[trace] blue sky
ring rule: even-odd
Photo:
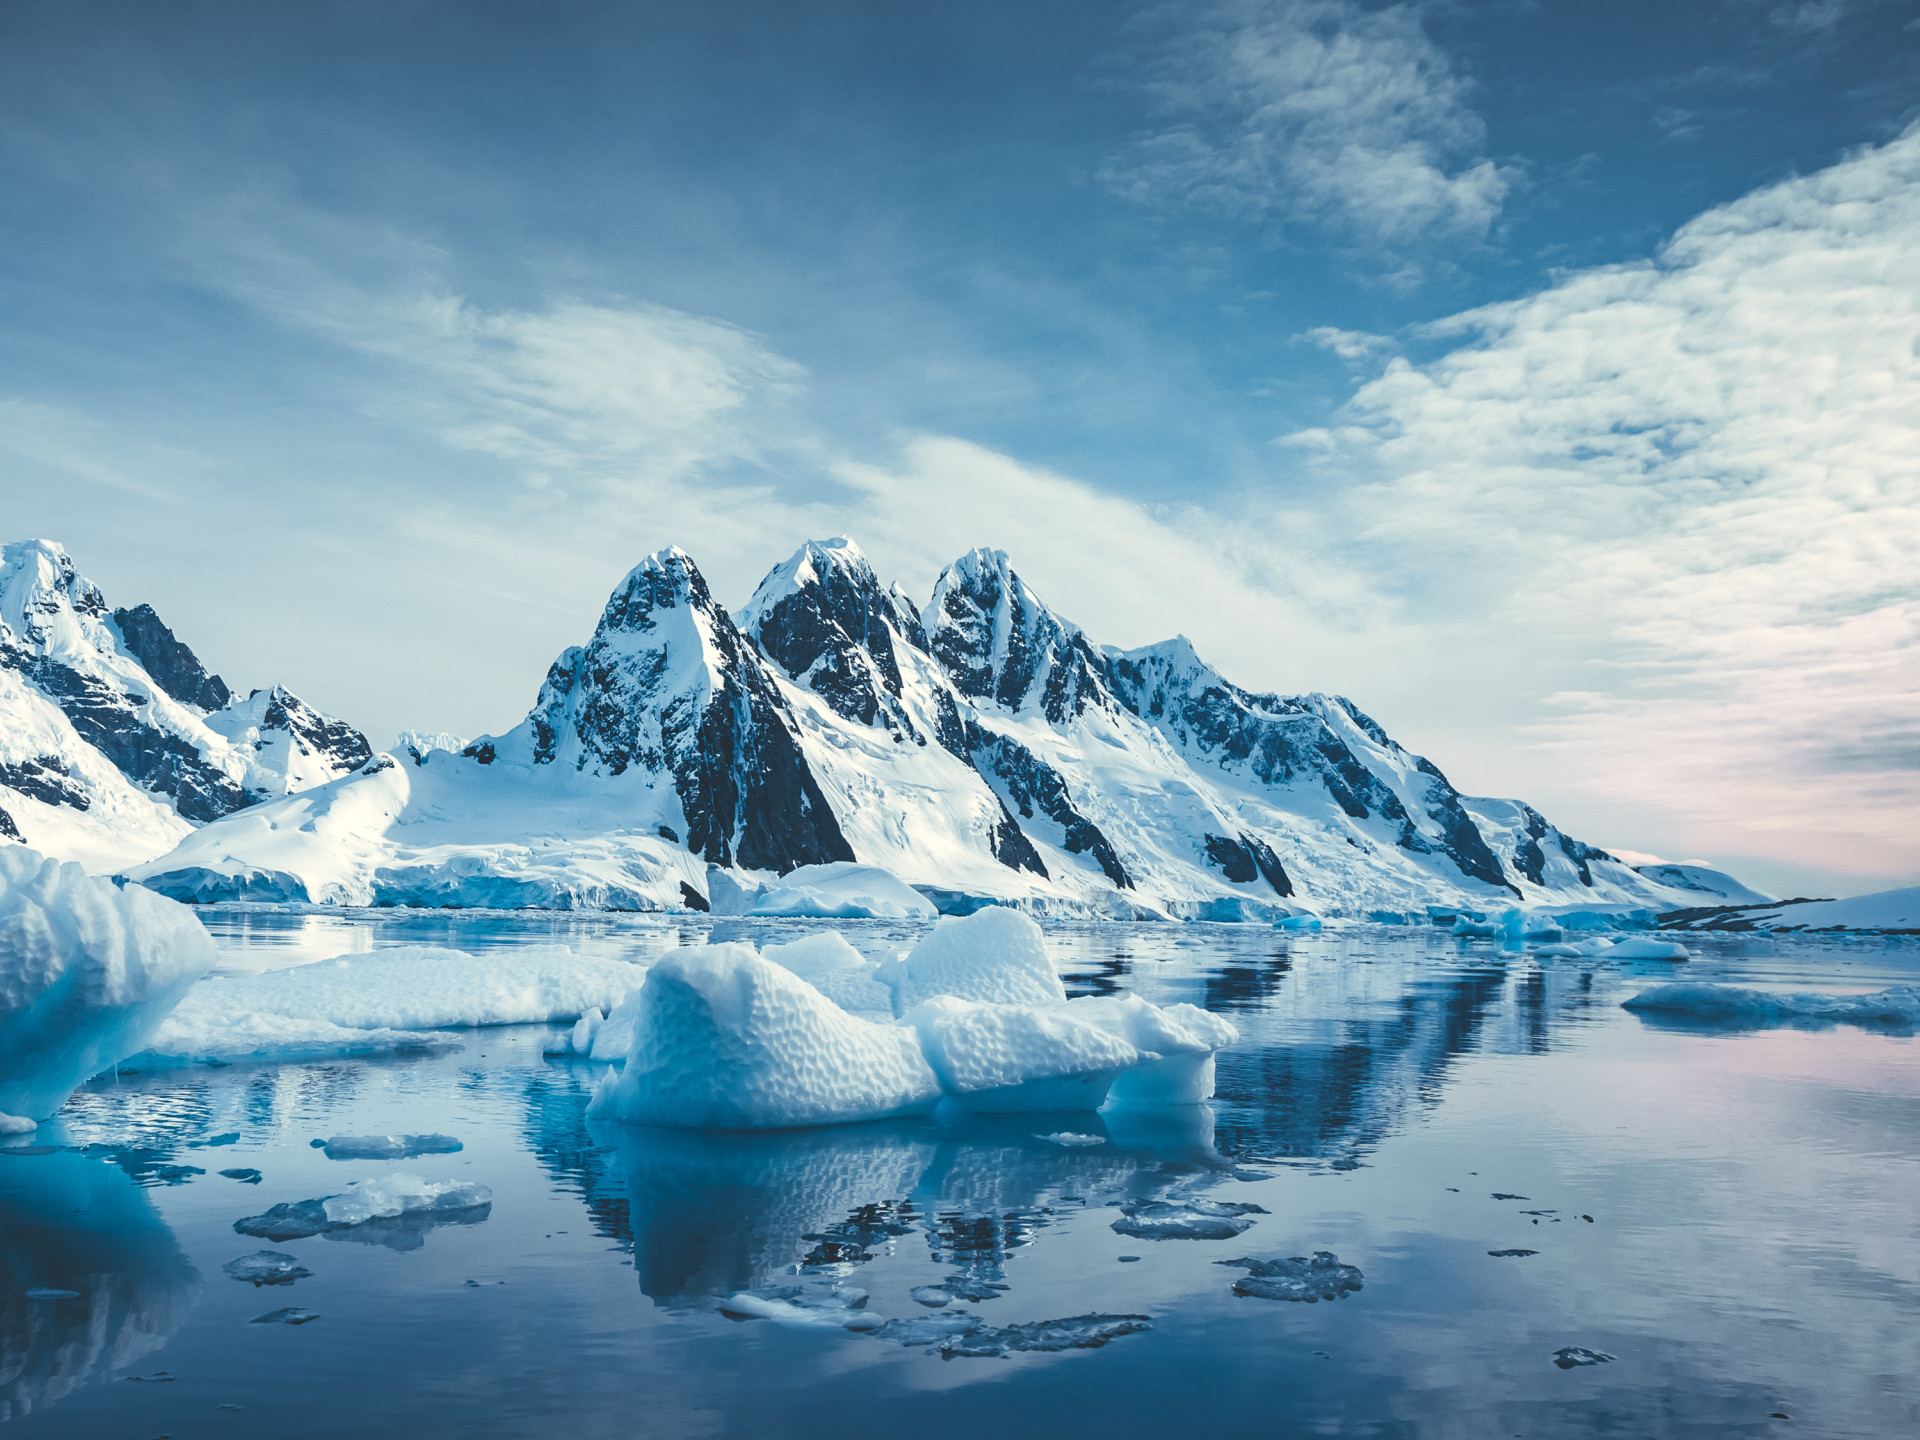
[[[1469,4],[884,5],[64,4],[0,10],[0,486],[8,537],[58,537],[118,604],[149,600],[230,680],[283,683],[386,740],[399,725],[477,732],[514,723],[555,651],[584,637],[608,589],[647,550],[680,542],[734,601],[807,535],[848,532],[917,594],[965,547],[995,544],[1097,639],[1138,645],[1179,629],[1244,685],[1345,691],[1472,791],[1521,794],[1593,842],[1725,862],[1765,885],[1830,894],[1920,878],[1920,679],[1915,345],[1920,342],[1920,5],[1887,3]]]

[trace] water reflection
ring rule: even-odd
[[[190,1310],[198,1276],[146,1196],[125,1173],[94,1158],[68,1153],[0,1155],[0,1420],[17,1419],[60,1400],[79,1387],[104,1381],[166,1343]]]

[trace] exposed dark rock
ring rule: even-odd
[[[343,773],[362,766],[374,758],[372,747],[364,735],[348,723],[327,716],[316,710],[277,684],[271,689],[260,728],[286,730],[308,753],[324,757],[331,767]]]
[[[13,818],[4,809],[0,809],[0,837],[24,843],[23,838]]]
[[[683,881],[680,887],[683,902],[689,909],[700,912],[710,912],[710,905],[706,897],[688,883]]]
[[[47,754],[17,763],[0,762],[0,785],[52,805],[64,805],[82,812],[90,809],[91,801],[84,788],[72,779],[69,767],[58,755]]]
[[[232,695],[221,677],[209,674],[192,650],[175,636],[150,605],[143,604],[131,609],[116,609],[112,616],[128,649],[157,684],[174,699],[210,712],[226,706]]]
[[[1064,780],[1053,768],[1012,737],[993,732],[975,722],[968,722],[964,732],[967,743],[966,755],[1001,798],[1004,806],[1011,805],[1023,820],[1033,820],[1037,812],[1061,826],[1064,847],[1071,854],[1089,853],[1114,885],[1132,889],[1132,883],[1107,836],[1074,805]],[[1036,852],[1031,869],[1045,875]]]
[[[1053,724],[1065,723],[1091,705],[1111,704],[1103,679],[1103,660],[1077,628],[1063,622],[1035,597],[1009,565],[1005,552],[976,549],[947,567],[935,586],[932,623],[927,634],[928,647],[962,695],[1016,712],[1035,706]]]
[[[1206,852],[1210,863],[1220,868],[1225,878],[1234,883],[1249,883],[1263,877],[1278,896],[1292,896],[1293,886],[1276,854],[1263,840],[1245,835],[1231,838],[1207,834],[1204,838]]]

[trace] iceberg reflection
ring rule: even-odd
[[[146,1195],[120,1170],[95,1158],[71,1153],[0,1155],[0,1421],[22,1418],[83,1386],[100,1382],[165,1344],[190,1310],[199,1277]]]

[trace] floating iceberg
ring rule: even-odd
[[[941,1088],[912,1030],[869,1022],[846,1012],[806,982],[742,944],[719,944],[680,950],[655,964],[640,992],[631,1043],[621,1073],[604,1078],[589,1108],[590,1116],[635,1124],[687,1128],[766,1129],[841,1123],[928,1112],[938,1101]]]
[[[1066,1001],[1065,989],[1046,952],[1043,932],[1031,918],[1007,907],[993,906],[964,917],[943,919],[901,960],[879,967],[877,978],[891,988],[895,1016],[904,1016],[929,997],[946,996],[1005,1005],[1042,1006]]]
[[[439,1028],[573,1021],[591,1008],[611,1009],[643,980],[644,968],[623,962],[576,956],[564,947],[533,947],[478,956],[457,950],[425,946],[395,946],[248,977],[208,979],[195,986],[155,1034],[143,1061],[285,1059],[321,1054],[376,1053],[449,1044],[446,1039],[416,1033]]]
[[[980,1112],[1097,1110],[1120,1074],[1141,1062],[1140,1051],[1091,1019],[1083,1019],[1067,1004],[1043,1006],[975,1002],[950,995],[937,995],[916,1006],[902,1022],[917,1032],[925,1053],[948,1096],[966,1109]]]
[[[1839,995],[1814,992],[1772,992],[1709,984],[1674,984],[1654,987],[1623,1002],[1624,1008],[1642,1013],[1710,1024],[1731,1024],[1758,1027],[1790,1025],[1799,1022],[1845,1023],[1912,1027],[1920,1023],[1920,986],[1900,986],[1869,994]]]
[[[0,1054],[6,1058],[0,1077],[0,1113],[33,1120],[49,1118],[79,1084],[143,1047],[160,1022],[216,960],[212,941],[191,910],[137,887],[116,888],[110,881],[88,877],[79,864],[50,861],[27,849],[0,849]]]
[[[934,906],[924,897],[884,868],[847,862],[800,866],[760,893],[746,913],[762,917],[874,918],[881,919],[932,918],[937,912]]]
[[[228,1262],[223,1268],[224,1273],[233,1279],[253,1284],[256,1288],[271,1285],[289,1285],[302,1278],[309,1278],[313,1273],[301,1264],[297,1257],[281,1252],[264,1249]]]
[[[1132,1105],[1194,1104],[1214,1095],[1216,1051],[1239,1040],[1239,1032],[1232,1023],[1188,1003],[1161,1008],[1131,994],[1079,998],[1066,1003],[1065,1011],[1079,1019],[1088,1020],[1133,1046],[1144,1058],[1116,1078],[1108,1095],[1114,1103]]]

